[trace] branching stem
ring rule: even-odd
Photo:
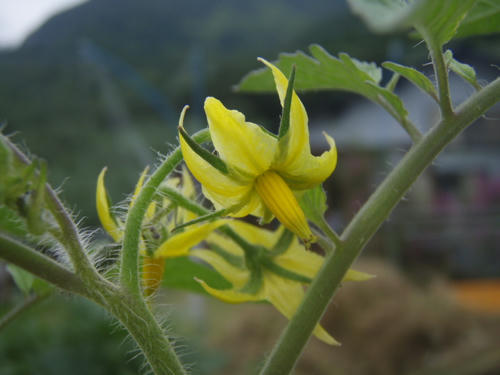
[[[443,119],[425,135],[421,142],[413,146],[392,172],[387,177],[352,220],[341,236],[342,244],[336,251],[328,255],[323,266],[309,288],[304,299],[274,348],[259,375],[285,375],[291,372],[314,328],[320,319],[341,283],[344,276],[370,239],[417,178],[435,158],[441,150],[469,125],[500,99],[500,78],[497,79],[477,93],[473,95],[457,109],[456,114]]]

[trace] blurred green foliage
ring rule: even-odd
[[[50,374],[99,375],[128,375],[137,374],[143,362],[143,358],[134,358],[135,348],[131,340],[126,338],[126,333],[113,322],[100,308],[81,298],[54,296],[33,307],[26,313],[3,329],[0,335],[0,374],[6,375]],[[110,334],[112,325],[118,327]],[[8,307],[4,304],[1,310]]]
[[[177,115],[183,105],[190,104],[192,108],[187,120],[205,124],[201,108],[205,95],[220,97],[228,106],[241,108],[253,121],[263,123],[270,128],[277,127],[278,100],[271,101],[267,98],[232,94],[231,88],[241,77],[242,73],[258,67],[255,57],[260,56],[273,60],[280,51],[303,49],[315,41],[331,51],[345,51],[362,59],[380,61],[395,53],[409,60],[426,52],[409,48],[389,37],[374,37],[351,15],[345,1],[313,0],[307,3],[283,0],[268,2],[262,0],[250,2],[227,0],[208,2],[199,0],[173,1],[152,0],[145,4],[137,1],[93,0],[51,18],[17,50],[0,52],[0,118],[9,122],[6,132],[20,132],[14,139],[18,143],[24,141],[30,150],[49,161],[49,179],[55,187],[63,183],[64,196],[90,219],[86,224],[97,224],[94,206],[95,179],[100,169],[107,164],[114,176],[109,182],[111,194],[116,196],[130,190],[144,164],[155,161],[153,150],[168,152],[168,143],[175,143]],[[164,104],[171,113],[168,121],[154,110],[126,72],[104,60],[90,60],[82,54],[86,43],[90,43],[104,53],[125,64],[167,98]],[[319,108],[330,113],[344,106],[351,97],[339,94],[332,94],[336,101],[328,97],[304,99],[313,113]]]

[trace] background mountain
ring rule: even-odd
[[[93,193],[97,174],[104,165],[109,166],[108,182],[116,201],[125,198],[115,193],[130,191],[139,172],[146,164],[154,161],[154,149],[166,154],[169,143],[175,143],[177,116],[184,104],[192,105],[187,121],[192,121],[191,130],[204,123],[202,104],[205,95],[218,96],[229,107],[240,108],[252,121],[262,123],[271,128],[278,123],[279,108],[277,99],[263,96],[235,95],[230,88],[247,72],[258,67],[257,55],[272,60],[282,51],[305,50],[310,43],[319,43],[333,53],[344,51],[360,59],[379,61],[394,57],[403,63],[425,60],[425,50],[402,41],[402,36],[381,38],[370,35],[359,20],[352,16],[344,1],[318,0],[257,0],[253,1],[151,0],[144,2],[133,0],[93,0],[55,16],[33,33],[18,50],[0,52],[0,118],[9,122],[5,133],[19,132],[15,141],[24,140],[32,152],[49,161],[52,184],[59,185],[69,176],[63,187],[68,201],[76,203],[92,225],[95,221]],[[345,108],[353,97],[347,94],[330,94],[308,95],[304,98],[310,113],[325,116]]]

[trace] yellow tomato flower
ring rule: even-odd
[[[331,148],[318,157],[312,155],[310,150],[307,112],[295,92],[291,91],[291,101],[288,128],[281,131],[279,136],[272,134],[260,126],[246,121],[243,114],[235,110],[229,110],[218,100],[212,97],[207,98],[204,105],[212,141],[225,168],[217,168],[194,150],[182,126],[182,115],[180,125],[180,143],[185,162],[193,174],[202,184],[204,194],[219,208],[232,209],[231,216],[239,217],[251,214],[269,219],[274,215],[283,225],[307,242],[313,241],[313,237],[305,216],[297,200],[296,195],[321,183],[334,171],[337,160],[337,153],[334,140],[326,134],[324,135]],[[279,69],[267,61],[259,59],[271,69],[282,107],[287,96],[288,80]]]
[[[206,238],[209,233],[227,222],[227,218],[193,225],[183,231],[172,235],[171,231],[178,225],[195,218],[193,214],[182,208],[176,208],[172,214],[158,218],[154,217],[169,209],[171,202],[167,198],[163,198],[161,202],[156,200],[151,203],[146,211],[140,243],[142,259],[142,269],[141,278],[145,295],[150,295],[159,287],[165,266],[165,258],[184,256],[188,254],[189,249],[195,246]],[[124,221],[113,214],[104,182],[105,175],[107,168],[103,168],[98,178],[96,200],[98,216],[106,232],[118,243],[123,240],[125,225]],[[184,167],[182,175],[182,195],[193,199],[195,193],[194,185],[188,171]],[[148,171],[147,167],[142,173],[137,183],[129,205],[132,206],[143,185]],[[179,178],[169,178],[165,184],[175,188],[181,183]],[[156,242],[151,250],[145,245],[152,243]]]
[[[285,231],[283,227],[274,232],[239,221],[232,221],[227,225],[245,240],[264,249],[264,256],[272,260],[273,265],[263,264],[258,271],[261,279],[257,289],[250,291],[248,287],[252,277],[252,271],[246,265],[246,260],[244,251],[228,238],[214,232],[207,237],[207,242],[210,249],[197,249],[189,251],[191,255],[205,261],[232,284],[232,288],[221,290],[213,288],[203,281],[198,280],[207,293],[225,302],[234,303],[257,301],[267,301],[273,305],[288,319],[292,317],[301,302],[304,295],[304,287],[317,273],[323,262],[323,257],[305,249],[295,237],[274,255],[272,250],[282,237]],[[333,345],[338,345],[337,341],[326,332],[321,326],[317,325],[314,331],[315,336],[326,343]],[[343,281],[361,281],[373,277],[363,272],[349,270]]]

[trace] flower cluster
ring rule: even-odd
[[[217,99],[210,97],[204,101],[211,139],[217,153],[211,153],[195,142],[184,129],[183,122],[187,107],[181,113],[179,124],[180,145],[186,165],[200,183],[204,194],[216,208],[215,213],[197,216],[206,209],[193,210],[195,191],[189,172],[183,168],[181,194],[190,203],[183,206],[182,201],[174,202],[158,194],[147,209],[141,232],[141,251],[143,258],[143,286],[145,294],[149,295],[157,289],[162,276],[165,258],[183,256],[199,259],[211,266],[232,285],[227,289],[216,289],[203,279],[195,278],[208,294],[226,302],[235,303],[254,301],[267,301],[289,319],[294,314],[304,296],[304,289],[313,279],[323,263],[323,257],[309,250],[309,246],[315,239],[299,201],[303,193],[321,184],[336,169],[337,153],[333,139],[324,134],[331,148],[316,158],[310,152],[307,114],[303,105],[293,89],[294,69],[289,81],[278,68],[266,61],[260,60],[271,69],[283,110],[279,133],[275,135],[258,125],[246,121],[245,116],[237,111],[228,109]],[[113,215],[104,185],[105,168],[98,178],[97,197],[97,209],[104,228],[116,242],[122,242],[124,234],[124,222]],[[283,224],[273,231],[241,221],[219,216],[243,217],[250,214],[260,217],[262,222],[269,222],[274,216]],[[331,345],[338,344],[319,324],[313,332],[321,340]],[[372,276],[350,269],[343,280],[365,280]],[[132,207],[148,173],[146,169],[140,177],[130,203]],[[164,183],[175,189],[181,184],[179,179],[171,178]],[[176,231],[180,224],[185,229],[181,232]]]

